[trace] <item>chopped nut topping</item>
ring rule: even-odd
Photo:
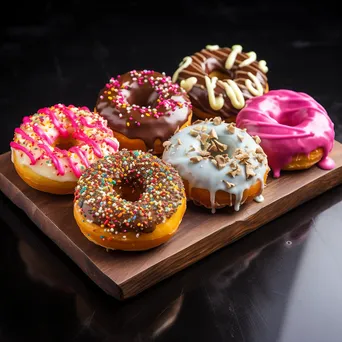
[[[182,145],[182,143],[180,139],[178,137],[177,141],[178,145]]]
[[[190,145],[190,147],[188,151],[188,153],[195,151],[195,149],[193,145]]]
[[[223,152],[227,150],[228,146],[227,145],[222,143],[215,139],[214,142],[214,143],[216,146],[219,152]]]
[[[190,160],[192,163],[196,163],[200,162],[203,158],[200,156],[194,156],[190,158]]]
[[[239,160],[240,162],[244,163],[248,162],[249,156],[249,154],[245,151],[240,148],[236,149],[233,155],[235,159]]]
[[[218,137],[216,131],[213,129],[212,129],[209,135],[209,138],[212,139],[218,139]]]
[[[163,143],[163,147],[164,147],[166,151],[171,147],[171,141],[166,141],[164,142]]]
[[[256,153],[264,153],[263,149],[259,146],[256,148]]]
[[[231,183],[225,180],[223,180],[223,181],[228,189],[230,189],[230,188],[235,186],[235,184],[233,183]]]
[[[199,151],[199,154],[203,157],[209,157],[211,155],[210,152],[204,150],[200,150],[202,151]]]
[[[197,137],[199,133],[198,131],[191,129],[189,133],[190,133],[191,136]]]
[[[253,138],[257,144],[260,144],[261,140],[259,136],[255,135],[257,136],[253,136]]]
[[[259,153],[256,157],[257,161],[260,163],[262,163],[265,159],[264,155],[260,154]]]
[[[202,126],[196,126],[192,129],[199,132],[202,130]]]
[[[230,134],[234,134],[235,132],[235,125],[234,127],[233,123],[229,123],[231,124],[227,125],[226,129]]]
[[[238,139],[242,142],[243,141],[244,137],[243,135],[237,134]]]
[[[179,126],[178,126],[174,133],[175,135],[178,131],[179,133],[180,127]]]
[[[256,175],[253,169],[253,166],[249,164],[246,164],[246,178],[249,179],[249,178],[254,176]]]
[[[225,155],[218,155],[216,156],[215,157],[216,162],[217,160],[217,165],[219,169],[220,169],[224,168],[227,164],[229,160],[228,157],[223,156]]]
[[[209,135],[205,133],[201,133],[200,138],[201,143],[204,145],[207,141],[209,137]]]
[[[193,124],[194,125],[201,123],[203,123],[203,120],[197,119],[199,120],[194,121]]]
[[[211,159],[211,161],[216,167],[217,165],[217,161],[215,159]]]
[[[216,125],[216,126],[221,124],[222,122],[222,118],[220,117],[215,117],[213,120],[213,124]]]
[[[213,142],[211,142],[209,148],[208,146],[208,151],[213,152],[217,152],[218,150],[218,149],[215,143]]]

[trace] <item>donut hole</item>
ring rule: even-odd
[[[305,110],[300,110],[290,115],[289,116],[286,112],[285,114],[287,115],[280,115],[277,119],[277,120],[279,124],[288,126],[293,127],[300,125],[303,121],[307,119],[307,114]]]
[[[220,80],[229,79],[234,79],[234,74],[232,71],[228,70],[224,67],[223,61],[221,61],[221,62],[214,58],[210,58],[208,59],[207,59],[204,65],[204,72],[211,78],[216,77]]]
[[[134,202],[138,201],[141,197],[141,196],[144,191],[143,187],[133,183],[135,182],[130,182],[126,184],[121,185],[119,189],[120,197],[125,200],[127,201]]]
[[[143,107],[153,106],[156,102],[159,96],[157,92],[151,87],[143,86],[138,86],[140,87],[133,88],[129,91],[126,97],[126,101],[131,105],[135,104],[136,105],[141,107],[145,106]]]
[[[224,70],[220,69],[215,69],[209,73],[209,77],[211,78],[216,77],[220,80],[228,79],[232,79],[232,75]]]
[[[62,150],[68,150],[72,147],[76,145],[77,145],[77,141],[74,139],[70,137],[63,138],[59,137],[56,141],[54,145],[56,147]]]

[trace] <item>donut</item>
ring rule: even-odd
[[[173,82],[179,83],[182,88],[186,90],[193,106],[194,114],[200,119],[211,118],[219,116],[227,122],[235,122],[237,113],[245,106],[245,101],[250,98],[262,95],[268,91],[268,81],[266,75],[268,69],[264,60],[257,61],[257,56],[255,52],[251,51],[243,54],[241,45],[235,45],[231,48],[226,47],[222,48],[217,45],[207,45],[205,48],[191,56],[186,56],[182,61],[172,77]]]
[[[74,217],[81,231],[88,240],[107,249],[130,251],[140,251],[150,249],[160,245],[170,239],[177,231],[186,209],[186,198],[182,180],[176,170],[154,155],[138,150],[130,151],[123,149],[92,164],[81,176],[75,189],[74,204]]]
[[[161,154],[163,150],[162,143],[166,140],[179,129],[191,124],[192,114],[191,103],[185,91],[176,84],[171,81],[171,77],[165,75],[151,70],[146,70],[138,71],[134,70],[110,79],[110,80],[100,92],[96,104],[95,111],[105,118],[108,122],[109,127],[114,131],[116,137],[120,143],[120,148],[132,150],[137,149],[150,152],[157,155]]]
[[[73,194],[78,179],[84,170],[94,161],[107,155],[114,153],[118,150],[119,144],[108,127],[106,122],[100,115],[93,113],[86,107],[76,107],[72,105],[57,104],[48,108],[41,108],[33,115],[24,117],[20,127],[15,129],[13,141],[10,142],[11,152],[11,158],[18,175],[32,188],[45,192],[55,194]]]
[[[332,159],[327,156],[333,147],[335,134],[334,129],[334,125],[324,108],[317,101],[307,94],[302,92],[298,92],[291,90],[281,89],[279,90],[273,90],[262,96],[247,101],[246,107],[239,112],[236,123],[239,128],[246,128],[250,134],[257,135],[261,138],[261,145],[268,157],[269,164],[275,178],[279,178],[281,170],[302,170],[307,169],[316,164],[323,169],[332,169],[335,165]]]
[[[258,203],[263,201],[262,192],[267,179],[269,168],[266,154],[258,143],[259,137],[252,137],[244,130],[236,128],[235,123],[225,123],[219,116],[213,119],[199,120],[175,134],[172,138],[163,144],[165,148],[162,159],[176,168],[182,178],[188,199],[195,203],[211,209],[214,214],[217,208],[232,207],[238,212],[242,203],[255,199]]]

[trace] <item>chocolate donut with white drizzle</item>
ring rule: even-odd
[[[247,131],[235,127],[235,123],[226,124],[220,117],[203,121],[198,121],[175,134],[170,140],[164,143],[165,148],[162,159],[176,168],[183,180],[188,183],[188,199],[194,199],[191,193],[193,189],[203,189],[208,191],[210,195],[210,207],[213,213],[217,209],[226,205],[234,206],[235,211],[239,210],[241,205],[247,198],[246,193],[255,185],[259,186],[254,199],[258,202],[263,201],[262,192],[269,169],[267,157],[260,145],[260,138],[250,136]],[[217,205],[217,191],[223,191],[229,195],[225,205]]]
[[[251,51],[243,54],[241,45],[235,45],[231,48],[226,47],[222,48],[217,45],[207,45],[205,49],[195,53],[194,55],[185,57],[173,75],[172,81],[179,83],[182,88],[186,90],[192,103],[195,114],[201,118],[207,118],[219,116],[227,122],[234,121],[237,113],[245,106],[245,102],[250,98],[262,95],[268,91],[268,80],[266,75],[268,69],[264,60],[257,61],[257,56],[255,52]]]

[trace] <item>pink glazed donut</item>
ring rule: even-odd
[[[323,169],[331,169],[335,167],[334,161],[328,157],[329,152],[332,150],[335,136],[334,125],[324,108],[310,96],[304,93],[287,90],[273,90],[261,96],[253,98],[247,101],[246,106],[239,112],[236,122],[237,127],[242,128],[246,128],[249,134],[260,137],[261,141],[260,145],[268,157],[268,161],[275,178],[280,177],[280,170],[299,170],[306,169],[316,164]]]
[[[79,178],[85,169],[91,164],[100,159],[118,151],[119,143],[113,133],[107,126],[107,121],[97,114],[92,112],[86,107],[76,107],[72,105],[57,104],[48,108],[42,108],[29,117],[24,117],[21,126],[15,129],[14,137],[10,144],[12,152],[12,161],[19,176],[31,187],[41,191],[56,194],[72,194]]]

